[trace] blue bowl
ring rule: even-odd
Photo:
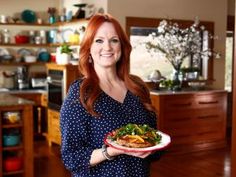
[[[44,62],[45,62],[49,61],[50,57],[50,53],[48,52],[40,52],[38,56],[38,60]]]
[[[15,146],[20,144],[20,135],[3,135],[3,146]]]
[[[29,23],[34,23],[36,20],[36,15],[34,11],[27,9],[28,10],[24,10],[21,14],[21,17],[24,22]]]

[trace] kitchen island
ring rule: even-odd
[[[0,137],[2,137],[0,144],[0,164],[2,164],[0,172],[0,176],[6,176],[13,175],[27,177],[31,177],[34,175],[33,170],[34,169],[33,162],[34,164],[33,157],[33,106],[34,102],[32,101],[21,98],[4,93],[0,93]],[[10,164],[15,163],[15,166]]]
[[[226,144],[226,126],[227,104],[227,91],[223,90],[201,90],[197,91],[191,90],[185,91],[179,91],[175,92],[169,91],[151,91],[151,98],[152,102],[156,109],[158,117],[157,121],[158,123],[158,129],[170,135],[172,140],[169,150],[175,152],[180,152],[197,151],[207,149],[211,149],[220,148]]]
[[[46,136],[47,134],[47,92],[46,88],[34,89],[21,89],[23,90],[16,89],[12,89],[0,88],[0,93],[5,93],[10,94],[15,96],[20,97],[24,99],[30,100],[34,102],[33,110],[34,114],[34,132],[35,138],[42,138]]]

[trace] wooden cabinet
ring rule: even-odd
[[[10,95],[0,94],[0,135],[1,139],[0,144],[0,165],[1,163],[0,172],[0,176],[2,177],[8,176],[27,177],[31,177],[34,175],[33,147],[33,120],[32,103],[24,100],[20,98],[13,97]],[[20,118],[19,121],[8,122],[5,115],[10,113],[17,113],[18,117]],[[13,168],[14,166],[17,167],[17,165],[8,165],[6,164],[13,160],[14,158],[14,162],[20,163],[19,168]]]
[[[59,122],[60,117],[59,112],[54,110],[48,109],[48,125],[49,129],[48,130],[48,134],[49,146],[53,145],[52,144],[52,142],[57,144],[61,144],[61,140],[60,127],[60,120]]]
[[[37,135],[37,137],[41,137],[46,134],[47,134],[48,125],[47,120],[47,93],[33,92],[25,92],[23,93],[19,91],[19,93],[17,93],[11,94],[18,97],[33,101],[34,102],[33,111],[34,126],[34,131],[35,139]]]
[[[200,149],[221,147],[221,146],[225,145],[226,125],[227,103],[227,91],[201,91],[203,92],[182,93],[184,94],[179,93],[177,94],[173,93],[169,94],[151,94],[152,101],[155,106],[157,110],[158,118],[158,129],[170,135],[172,139],[172,141],[170,149],[174,151],[187,151],[200,150]]]
[[[48,91],[48,138],[48,143],[50,147],[53,143],[57,144],[61,144],[61,139],[59,123],[60,124],[59,116],[60,117],[59,113],[59,109],[57,109],[58,105],[60,107],[59,103],[55,101],[55,89],[51,89],[50,84],[53,84],[51,83],[47,83],[49,84]],[[59,88],[59,95],[57,95],[56,93],[57,98],[59,96],[60,102],[63,102],[64,98],[65,94],[66,95],[70,85],[74,80],[79,78],[80,74],[78,70],[78,65],[59,65],[51,63],[47,64],[47,72],[54,71],[52,72],[58,71],[62,71],[62,79],[58,82],[60,82],[59,86],[57,86],[57,92]],[[52,106],[50,105],[54,105],[57,104],[57,106]],[[51,77],[50,75],[49,73],[49,77]],[[50,79],[54,80],[53,78]]]

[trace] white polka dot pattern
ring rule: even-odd
[[[62,137],[62,144],[61,149],[62,155],[62,159],[67,169],[71,171],[74,177],[149,177],[149,167],[150,163],[148,158],[142,159],[125,155],[121,155],[110,161],[105,161],[93,167],[90,167],[89,162],[92,151],[97,148],[101,148],[103,143],[104,138],[107,133],[128,123],[147,124],[156,129],[156,118],[155,114],[146,110],[143,106],[138,97],[134,95],[129,91],[127,93],[123,103],[118,102],[103,92],[101,94],[95,103],[95,109],[101,116],[98,118],[91,116],[82,106],[79,101],[79,91],[80,81],[75,81],[71,86],[68,92],[68,94],[62,106],[60,113],[60,122]]]

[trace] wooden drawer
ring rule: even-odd
[[[170,135],[172,139],[171,150],[175,151],[176,149],[185,150],[186,148],[190,151],[192,150],[196,150],[196,146],[200,150],[206,148],[211,148],[222,147],[225,141],[226,129],[226,122],[227,100],[227,92],[223,91],[199,91],[201,92],[190,93],[162,95],[152,95],[151,99],[157,110],[158,118],[158,126],[159,130],[164,132]]]
[[[181,96],[179,95],[166,95],[168,96],[164,96],[164,98],[162,102],[160,103],[163,104],[163,110],[164,112],[175,111],[185,111],[187,109],[192,109],[194,106],[194,101],[192,96],[186,95]]]
[[[220,108],[220,109],[224,108],[224,106],[226,102],[226,97],[224,95],[220,94],[216,94],[212,95],[213,94],[208,94],[206,95],[202,95],[196,96],[196,100],[195,98],[196,103],[196,107],[199,108],[215,108],[213,109]]]

